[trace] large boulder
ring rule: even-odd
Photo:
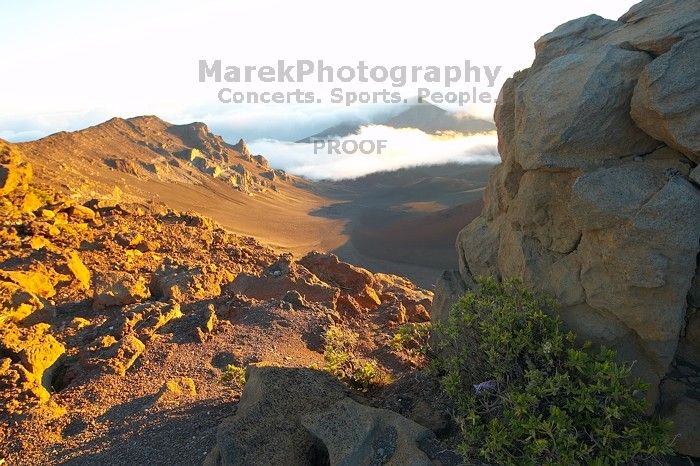
[[[670,369],[682,354],[687,363],[700,368],[698,319],[697,262],[700,249],[700,178],[697,165],[700,95],[697,91],[700,9],[696,0],[646,0],[635,6],[617,22],[591,16],[566,23],[537,41],[533,66],[507,80],[500,93],[495,112],[502,163],[494,169],[485,192],[483,213],[460,232],[456,242],[460,275],[445,274],[436,289],[434,321],[445,321],[450,306],[464,288],[473,288],[476,276],[518,277],[527,285],[555,296],[563,322],[586,340],[615,347],[621,360],[634,361],[633,372],[651,385],[647,397],[650,412],[659,400],[661,382],[674,379]],[[700,442],[700,436],[683,431],[684,445]],[[665,411],[677,419],[682,409],[669,407]],[[680,401],[672,406],[693,405]]]
[[[649,64],[644,70],[635,88],[631,104],[631,116],[639,127],[653,137],[684,154],[696,162],[700,162],[700,88],[700,64],[698,60],[700,53],[700,34],[688,38],[674,45],[672,49]]]
[[[246,383],[235,415],[221,423],[217,435],[217,444],[205,461],[206,465],[231,465],[246,464],[291,465],[319,464],[327,454],[311,434],[302,424],[301,416],[324,411],[346,396],[346,391],[339,381],[326,373],[309,369],[297,369],[252,366],[247,369]]]
[[[700,10],[695,0],[646,0],[631,7],[629,11],[619,18],[619,21],[624,23],[624,27],[616,29],[610,36],[608,40],[642,50],[656,56],[666,53],[674,44],[695,33],[700,32]]]
[[[514,96],[515,134],[514,140],[519,164],[526,169],[553,167],[572,168],[594,164],[605,160],[648,153],[661,144],[636,126],[629,115],[629,101],[640,74],[651,60],[647,53],[623,49],[610,45],[604,45],[588,54],[570,53],[555,58],[538,70],[531,70],[527,78],[517,88]]]
[[[440,447],[432,431],[392,411],[370,407],[359,403],[349,398],[344,398],[325,411],[304,416],[301,422],[323,445],[327,451],[330,465],[387,465],[400,466],[409,465],[418,466],[422,465],[461,464],[459,456]]]
[[[203,463],[208,466],[245,464],[288,465],[328,464],[333,465],[367,465],[378,464],[401,465],[436,465],[459,464],[459,458],[438,441],[432,431],[392,411],[366,406],[352,400],[343,384],[325,372],[302,368],[288,368],[268,366],[251,366],[247,369],[245,386],[235,414],[219,426],[216,445]]]

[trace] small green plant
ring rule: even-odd
[[[392,350],[399,352],[403,352],[411,356],[425,355],[428,351],[428,343],[431,330],[431,325],[429,321],[424,323],[408,323],[401,326],[393,337],[390,343]]]
[[[371,387],[379,385],[384,385],[390,382],[388,375],[381,371],[376,362],[372,360],[360,363],[358,367],[353,371],[351,379],[354,384],[358,386],[364,391],[368,391]]]
[[[325,369],[332,374],[340,378],[346,378],[348,374],[348,367],[354,368],[355,359],[353,352],[357,343],[357,334],[349,330],[346,330],[339,326],[331,325],[327,330],[325,336],[325,342],[324,355]]]
[[[227,384],[232,385],[237,388],[241,388],[245,385],[246,379],[245,369],[241,367],[237,366],[233,364],[228,364],[224,369],[221,378],[221,382]]]
[[[336,377],[346,380],[356,386],[365,391],[373,386],[388,383],[390,377],[381,371],[375,361],[369,360],[363,360],[356,356],[355,352],[357,344],[358,334],[336,325],[331,325],[327,330],[325,336],[324,361],[324,369]]]
[[[594,352],[576,345],[574,334],[563,330],[559,319],[551,314],[554,304],[550,299],[531,292],[516,281],[500,283],[490,279],[480,279],[478,292],[465,294],[453,308],[447,324],[437,330],[439,341],[437,367],[441,374],[441,384],[454,401],[462,434],[460,451],[468,461],[479,460],[502,465],[525,465],[620,464],[655,458],[671,452],[670,423],[645,417],[644,386],[639,380],[630,381],[630,365],[615,363],[615,351],[604,348]]]

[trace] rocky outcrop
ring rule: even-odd
[[[61,384],[66,385],[78,382],[83,383],[91,377],[103,374],[111,374],[123,377],[134,364],[146,348],[145,344],[134,333],[128,333],[118,339],[111,335],[103,335],[79,351],[78,361],[69,365],[61,380]]]
[[[430,320],[429,311],[432,301],[432,293],[417,287],[409,281],[401,277],[387,274],[373,274],[365,269],[340,261],[338,257],[332,254],[313,251],[296,262],[291,255],[284,255],[259,276],[244,273],[237,276],[231,286],[231,292],[261,300],[277,299],[302,307],[309,303],[320,303],[337,312],[340,316],[352,319],[366,314],[371,311],[377,311],[394,324],[401,324],[407,322],[424,322]]]
[[[173,320],[181,318],[183,315],[181,311],[180,305],[176,303],[148,302],[149,303],[138,304],[124,309],[125,314],[117,326],[121,329],[116,335],[121,338],[132,333],[144,340],[151,339],[159,329]]]
[[[462,290],[474,286],[475,276],[520,277],[526,285],[553,295],[559,301],[561,318],[583,338],[617,348],[620,358],[635,362],[633,371],[651,385],[647,398],[652,408],[665,394],[660,391],[661,381],[674,377],[668,372],[680,359],[700,371],[700,359],[691,351],[679,351],[697,344],[693,325],[696,303],[688,303],[700,249],[700,188],[692,174],[697,171],[700,123],[697,62],[700,27],[700,8],[695,0],[648,0],[636,5],[617,22],[590,15],[564,24],[537,41],[533,66],[510,77],[502,88],[495,111],[501,162],[494,170],[484,196],[485,204],[482,214],[459,233],[456,243],[460,273],[446,273],[437,285],[435,320],[445,319],[451,303]]]
[[[333,308],[339,295],[339,290],[322,281],[302,265],[293,260],[291,254],[282,257],[258,277],[248,274],[239,274],[232,284],[232,291],[253,298],[262,300],[271,299],[282,299],[289,290],[297,291],[307,302],[324,303]]]
[[[138,164],[131,160],[122,158],[117,159],[108,159],[106,162],[107,166],[117,171],[140,178],[144,178],[146,175],[145,171]]]
[[[242,157],[248,161],[252,161],[252,154],[248,146],[243,138],[239,139],[238,143],[232,146],[232,149],[236,150],[237,152],[241,154]]]
[[[0,139],[0,195],[6,195],[18,188],[26,188],[31,180],[33,172],[31,165],[22,161],[19,152]]]
[[[375,307],[382,303],[374,289],[375,281],[373,274],[366,270],[341,261],[338,257],[332,254],[325,254],[317,252],[311,252],[298,262],[309,270],[322,280],[327,283],[338,288],[344,292],[352,295],[354,299],[364,307]]]
[[[274,367],[252,367],[247,370],[245,387],[235,416],[224,421],[219,427],[216,446],[207,457],[204,465],[266,464],[271,465],[320,464],[326,454],[301,423],[301,416],[323,411],[346,396],[346,390],[338,380],[325,373],[308,369],[289,369]]]

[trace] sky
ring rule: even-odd
[[[334,104],[324,100],[329,88],[341,85],[343,92],[392,88],[386,83],[235,83],[232,89],[245,92],[285,91],[297,88],[317,91],[325,97],[322,104],[251,104],[221,103],[217,94],[228,83],[198,82],[198,60],[222,60],[224,66],[273,65],[278,61],[321,60],[334,66],[355,66],[359,60],[386,67],[419,65],[456,66],[467,60],[478,66],[502,67],[492,88],[479,82],[479,86],[496,96],[501,83],[516,70],[527,67],[534,57],[533,42],[562,22],[592,13],[615,20],[635,2],[627,0],[588,0],[584,2],[554,2],[546,0],[437,1],[418,3],[356,0],[351,2],[318,2],[257,0],[247,2],[215,0],[124,0],[117,2],[89,0],[39,1],[0,1],[0,53],[3,65],[0,75],[0,137],[14,141],[34,139],[56,131],[79,129],[111,118],[153,114],[173,123],[203,121],[226,138],[296,140],[347,118],[365,119],[379,106]],[[448,103],[444,107],[490,118],[494,104],[456,106]],[[448,90],[471,89],[472,85],[462,82]],[[408,85],[400,89],[407,98],[416,92]],[[439,92],[437,83],[430,88]]]

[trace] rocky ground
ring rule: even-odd
[[[277,383],[284,403],[310,407],[305,414],[317,416],[304,428],[297,412],[281,422],[293,422],[282,431],[308,442],[313,430],[325,445],[321,454],[343,455],[342,440],[324,435],[333,428],[318,409],[324,402],[331,409],[355,411],[354,433],[377,423],[392,427],[375,436],[388,459],[406,442],[427,458],[445,454],[431,431],[381,406],[393,409],[440,432],[449,428],[448,418],[439,398],[412,383],[420,358],[391,350],[390,342],[402,322],[427,322],[433,294],[398,276],[372,273],[340,261],[331,254],[311,253],[300,259],[276,252],[248,237],[231,234],[203,216],[131,204],[117,204],[94,199],[84,203],[32,182],[32,168],[12,145],[0,144],[0,416],[0,457],[8,464],[199,464],[209,455],[208,462],[250,460],[269,461],[270,439],[256,446],[231,440],[246,432],[254,438],[264,416],[247,411],[244,428],[232,431],[221,422],[235,414],[243,383],[238,369],[253,365],[285,367],[275,370],[263,367],[249,372],[248,404],[278,404]],[[324,355],[329,330],[355,336],[353,356],[381,376],[385,388],[343,384],[322,370],[327,364]],[[334,396],[323,399],[304,392],[284,392],[294,380],[314,386],[327,383]],[[293,454],[304,455],[319,448],[300,450],[298,444]],[[261,386],[256,380],[267,377],[274,381]]]

